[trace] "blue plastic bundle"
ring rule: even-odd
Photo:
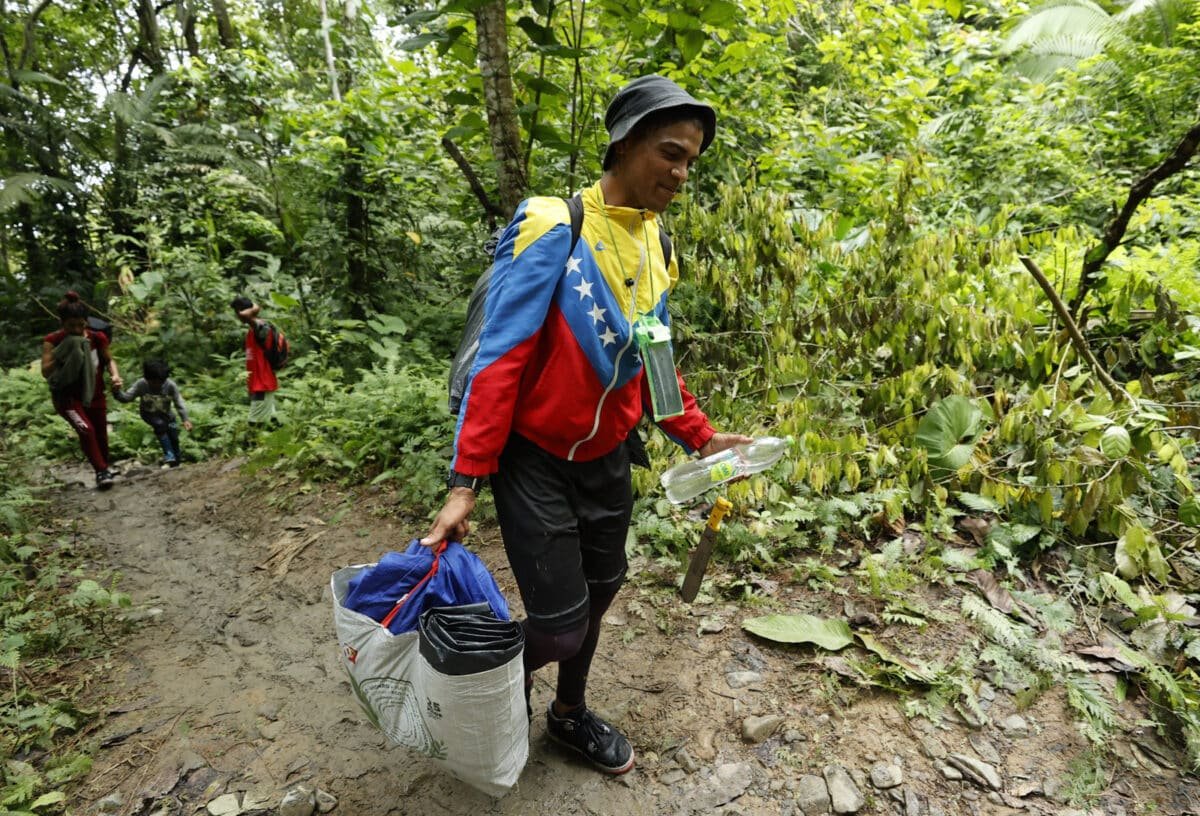
[[[350,581],[343,606],[382,623],[394,634],[415,631],[422,613],[431,608],[486,603],[497,620],[510,621],[510,613],[502,593],[482,561],[458,542],[448,542],[433,548],[422,546],[414,539],[404,553],[388,552],[374,566],[363,570]]]

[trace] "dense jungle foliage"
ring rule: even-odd
[[[905,592],[916,582],[954,582],[971,570],[992,570],[1015,588],[1035,573],[1120,631],[1132,686],[1156,702],[1157,724],[1200,767],[1200,638],[1197,626],[1200,508],[1200,0],[928,1],[898,4],[821,0],[692,0],[656,5],[637,0],[391,3],[5,0],[0,26],[5,72],[0,84],[0,321],[2,452],[9,462],[78,456],[69,428],[53,413],[34,361],[61,292],[72,287],[116,326],[115,354],[130,381],[147,355],[168,358],[195,415],[184,449],[196,458],[252,451],[251,464],[314,478],[385,484],[418,515],[439,503],[454,419],[445,410],[445,376],[487,237],[525,194],[566,195],[596,178],[605,145],[604,104],[627,79],[645,73],[664,73],[718,108],[718,136],[667,217],[684,276],[672,300],[677,356],[691,388],[719,428],[795,437],[792,453],[769,473],[728,488],[737,509],[722,546],[747,571],[788,568],[810,582],[849,537],[870,542],[861,580],[895,622],[921,627],[929,616]],[[909,690],[920,713],[972,706],[968,672],[981,661],[1034,691],[1065,681],[1085,732],[1100,749],[1119,724],[1110,703],[1059,647],[1057,630],[974,607],[961,610],[980,634],[971,658],[920,676],[881,671],[872,681]],[[237,293],[251,295],[291,338],[294,359],[282,379],[283,428],[247,440],[240,327],[228,306]],[[31,558],[26,491],[0,498],[5,621],[0,663],[8,673],[63,649],[15,599]],[[694,540],[698,525],[664,500],[656,476],[683,454],[651,430],[652,471],[637,471],[636,547],[674,558]],[[56,806],[52,779],[8,769],[2,796],[31,812]],[[116,456],[153,456],[155,442],[133,410],[112,410]],[[966,519],[987,528],[969,549],[952,543]],[[6,749],[26,750],[51,728],[33,723]],[[918,553],[899,545],[904,529],[924,537]]]

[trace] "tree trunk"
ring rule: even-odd
[[[475,11],[477,34],[477,58],[483,82],[486,109],[493,152],[498,164],[498,181],[500,205],[507,218],[511,216],[526,193],[527,182],[523,169],[520,144],[520,126],[516,108],[508,56],[506,17],[506,6],[503,0],[489,0]]]
[[[137,13],[139,30],[140,48],[144,61],[155,75],[163,73],[165,66],[162,50],[156,11],[153,0],[138,0]]]
[[[363,179],[362,165],[358,155],[359,146],[348,140],[348,152],[344,172],[344,180],[347,251],[347,282],[351,295],[352,318],[365,319],[375,307],[367,257],[369,249],[369,218],[367,205],[362,191]]]
[[[322,39],[332,98],[336,101],[341,102],[341,95],[339,87],[338,73],[330,35],[331,22],[327,10],[326,0],[318,0],[320,14]]]
[[[237,39],[235,30],[233,26],[225,0],[212,0],[212,10],[216,19],[219,43],[223,49],[232,49],[237,47]]]
[[[181,28],[189,56],[194,60],[199,60],[201,56],[199,44],[196,34],[196,24],[197,20],[195,10],[190,0],[179,0],[177,7],[178,20]]]

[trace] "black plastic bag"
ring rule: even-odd
[[[487,603],[431,608],[421,614],[419,624],[419,647],[421,655],[431,667],[443,674],[459,676],[483,672],[506,664],[522,652],[524,641],[523,628],[519,622],[498,620]]]

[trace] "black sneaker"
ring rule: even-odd
[[[547,713],[547,732],[551,739],[577,751],[603,772],[615,775],[624,774],[634,767],[634,752],[628,740],[617,730],[583,706],[561,717],[555,715],[552,701]]]
[[[95,477],[97,489],[104,490],[111,488],[113,486],[114,478],[111,472],[106,469],[97,472]]]

